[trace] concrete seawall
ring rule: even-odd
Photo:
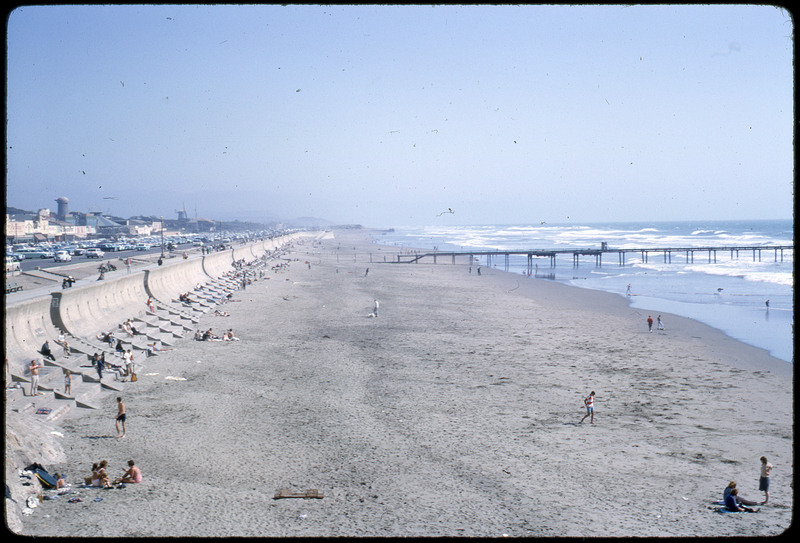
[[[152,295],[155,299],[168,304],[182,293],[191,291],[199,284],[204,284],[216,276],[210,276],[205,272],[202,260],[207,257],[201,259],[185,260],[172,263],[167,263],[163,266],[148,271],[145,284],[148,293],[139,302],[143,305],[148,295]]]
[[[216,278],[221,276],[223,273],[233,270],[232,266],[233,260],[232,251],[228,250],[209,255],[204,255],[202,262],[204,272],[210,277]]]
[[[181,293],[190,292],[199,284],[204,285],[233,270],[234,257],[248,262],[265,255],[265,251],[276,249],[310,233],[289,235],[199,257],[169,262],[160,267],[107,279],[84,286],[54,292],[5,307],[6,331],[4,341],[9,373],[23,375],[31,359],[40,358],[39,349],[45,340],[50,340],[52,350],[59,349],[55,342],[60,329],[77,338],[94,338],[98,332],[117,331],[118,325],[129,319],[143,318],[146,314],[146,301],[151,295],[164,306],[180,306],[173,302]],[[73,349],[80,350],[80,345],[73,345]]]
[[[109,280],[98,281],[94,284],[52,293],[53,306],[58,308],[58,319],[52,323],[58,327],[62,327],[67,333],[79,337],[92,337],[101,331],[116,331],[118,325],[126,320],[135,318],[145,314],[147,296],[143,271]]]
[[[51,315],[51,297],[48,296],[25,301],[6,308],[5,355],[8,359],[11,372],[21,373],[32,359],[42,357],[38,352],[45,340],[50,340],[51,348],[54,352],[57,348],[55,342],[58,332],[52,324]]]

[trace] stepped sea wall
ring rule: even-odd
[[[61,330],[77,338],[93,338],[98,332],[115,330],[124,320],[142,318],[147,312],[147,300],[151,297],[167,306],[181,294],[220,278],[227,272],[234,270],[234,263],[239,260],[251,261],[290,243],[303,234],[298,233],[252,243],[198,257],[166,262],[157,268],[106,279],[84,286],[51,293],[5,307],[6,332],[5,337],[5,352],[8,362],[8,372],[22,375],[31,359],[40,357],[38,350],[47,339],[55,351],[57,347],[55,340]]]

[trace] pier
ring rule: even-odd
[[[422,253],[397,254],[397,259],[391,263],[418,263],[424,259],[432,259],[434,264],[441,258],[448,259],[455,265],[457,257],[468,257],[470,265],[482,256],[486,258],[486,266],[491,267],[496,258],[502,258],[505,270],[509,269],[511,255],[527,256],[528,273],[534,270],[534,258],[547,258],[551,269],[556,266],[557,255],[572,255],[573,267],[579,267],[581,257],[594,257],[595,267],[602,267],[604,255],[616,255],[619,267],[626,266],[626,257],[631,253],[640,255],[642,263],[648,263],[652,257],[662,258],[664,263],[672,263],[673,255],[685,255],[685,263],[694,263],[696,254],[700,254],[703,262],[716,263],[719,254],[728,254],[730,260],[738,260],[741,252],[751,256],[753,262],[762,262],[762,254],[771,255],[775,262],[784,262],[784,251],[793,251],[793,245],[731,246],[687,247],[610,248],[605,244],[599,249],[536,249],[464,251],[433,251]]]

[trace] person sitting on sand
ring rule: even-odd
[[[100,464],[94,464],[92,469],[91,486],[96,487],[109,488],[111,485],[110,479],[106,473],[107,461],[103,460]]]
[[[85,479],[85,483],[90,486],[99,486],[99,463],[93,463],[91,470],[91,475]]]
[[[733,490],[737,488],[737,483],[734,481],[730,481],[728,486],[724,489],[723,494],[723,501],[727,500],[729,495]],[[738,496],[738,493],[735,497],[736,501],[738,504],[750,506],[759,504],[758,502],[747,500]]]
[[[128,463],[129,468],[125,472],[123,476],[115,481],[114,484],[125,483],[140,483],[142,480],[142,475],[140,470],[135,464],[134,460],[129,460]]]
[[[725,501],[725,509],[731,512],[758,512],[758,509],[754,509],[750,507],[745,506],[738,503],[736,497],[739,491],[734,487],[728,494],[724,501]]]
[[[56,489],[68,488],[69,486],[64,479],[59,473],[55,473],[54,476],[56,480]]]
[[[155,341],[152,344],[151,349],[153,352],[153,354],[160,352],[163,352],[172,350],[171,348],[167,348],[163,347],[163,345],[159,347]]]

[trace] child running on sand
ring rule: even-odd
[[[584,402],[587,412],[581,420],[580,423],[582,423],[587,417],[591,417],[590,419],[590,423],[593,424],[593,404],[595,393],[593,390],[584,400]]]

